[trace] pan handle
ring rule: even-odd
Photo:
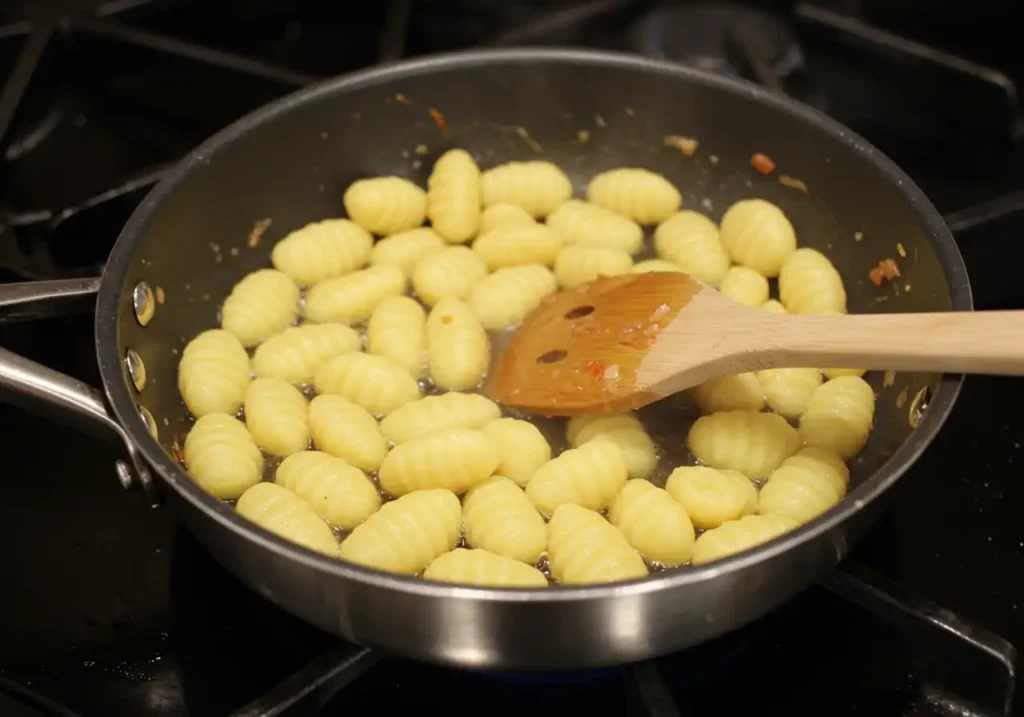
[[[151,474],[129,437],[111,413],[102,391],[81,381],[0,347],[0,390],[17,406],[74,426],[101,437],[117,439],[125,446],[128,462],[119,459],[115,464],[116,476],[125,488],[140,487],[151,506],[158,503]],[[92,310],[100,284],[100,278],[87,278],[6,284],[0,286],[0,324],[67,314],[79,309]]]

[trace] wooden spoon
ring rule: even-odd
[[[500,403],[544,415],[573,415],[623,411],[636,408],[719,376],[779,367],[802,367],[1024,375],[1024,311],[964,312],[819,316],[778,314],[740,304],[689,275],[674,273],[643,273],[602,279],[549,297],[515,332],[491,375],[486,392]]]

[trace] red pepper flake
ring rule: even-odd
[[[171,450],[172,454],[177,461],[184,464],[185,462],[185,457],[184,452],[179,444],[179,440],[177,435],[175,435],[171,446]]]
[[[588,372],[596,378],[602,378],[604,374],[604,368],[602,362],[593,359],[592,361],[588,362],[586,366]]]
[[[450,315],[443,315],[441,318],[441,323],[447,325],[449,325],[453,323],[453,317]]]
[[[408,98],[408,97],[401,93],[395,93],[395,100],[401,103],[406,104],[412,104],[412,100]]]
[[[878,265],[872,268],[869,273],[869,277],[873,284],[880,286],[887,280],[893,280],[901,276],[897,263],[893,259],[887,258],[880,261]]]
[[[775,169],[775,162],[769,157],[762,153],[755,153],[751,158],[750,162],[752,167],[758,172],[763,175],[771,174]]]
[[[158,304],[163,305],[166,299],[166,295],[165,291],[159,284],[156,288],[156,299]]]
[[[247,246],[250,248],[255,248],[259,245],[263,235],[269,228],[272,222],[272,218],[264,218],[255,222],[250,232],[247,242]]]
[[[881,260],[879,267],[886,279],[890,280],[901,277],[898,265],[895,260],[889,258]]]
[[[428,110],[431,117],[437,126],[439,132],[443,135],[448,133],[448,125],[445,117],[442,112],[435,108],[432,107]]]

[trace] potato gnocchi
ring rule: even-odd
[[[654,571],[702,565],[763,544],[823,514],[844,499],[851,486],[847,463],[864,447],[874,423],[875,396],[862,371],[830,367],[773,369],[715,378],[685,393],[702,415],[691,421],[686,408],[675,406],[686,441],[667,439],[647,422],[667,417],[650,411],[551,420],[506,410],[479,392],[505,331],[518,325],[552,293],[603,277],[645,272],[686,272],[739,302],[768,312],[827,315],[847,312],[844,281],[825,253],[798,244],[798,231],[780,208],[761,198],[743,199],[724,209],[720,222],[683,205],[681,190],[663,176],[642,167],[615,168],[591,177],[583,197],[573,197],[573,183],[563,169],[548,161],[513,162],[483,169],[469,152],[453,147],[437,159],[423,188],[401,176],[365,177],[351,184],[340,199],[346,215],[298,224],[271,248],[269,266],[242,276],[220,306],[219,325],[188,340],[178,368],[178,390],[195,423],[185,437],[180,457],[196,484],[256,524],[309,550],[377,570],[472,586],[530,589],[639,579]]]

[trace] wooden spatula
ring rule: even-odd
[[[713,378],[736,373],[783,367],[802,367],[1024,375],[1024,311],[967,312],[817,316],[777,314],[737,303],[696,279],[682,273],[644,273],[599,280],[549,297],[516,331],[492,373],[486,392],[502,404],[545,415],[573,415],[631,410]]]

